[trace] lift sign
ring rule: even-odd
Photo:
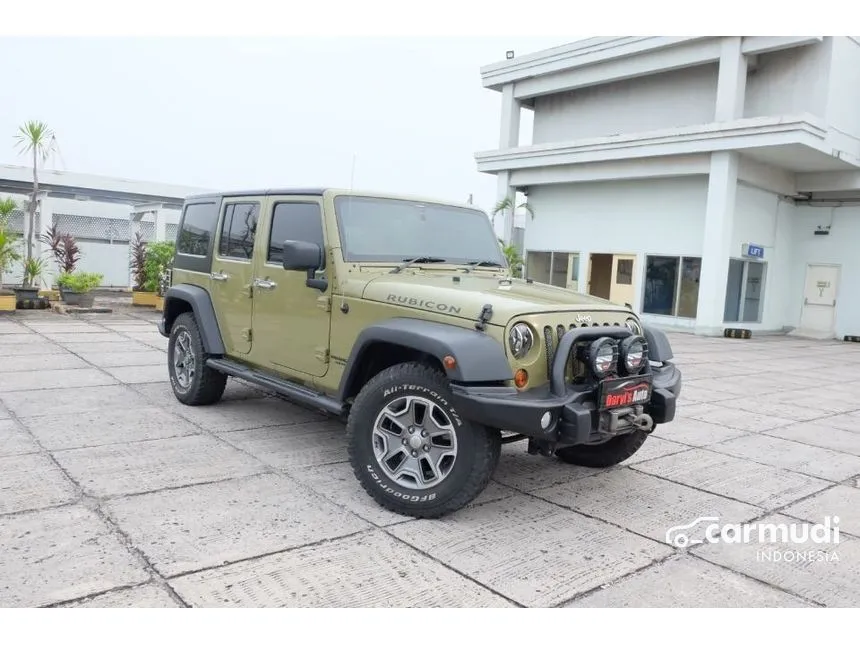
[[[745,256],[756,258],[763,259],[764,255],[764,248],[761,246],[750,244],[745,244]]]

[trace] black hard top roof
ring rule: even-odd
[[[269,195],[305,195],[322,196],[328,188],[295,188],[273,189],[249,190],[240,190],[189,195],[186,199],[190,200],[194,199],[207,198],[233,197]]]

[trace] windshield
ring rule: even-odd
[[[441,205],[397,199],[348,196],[337,196],[335,203],[344,258],[352,262],[397,262],[420,257],[444,258],[446,262],[457,264],[472,262],[488,261],[507,266],[487,216],[476,209]]]

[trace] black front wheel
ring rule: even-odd
[[[594,468],[604,468],[616,465],[626,460],[639,450],[649,434],[641,430],[635,430],[629,433],[615,437],[604,443],[595,445],[580,445],[563,447],[556,450],[557,457],[567,463]]]
[[[399,514],[424,518],[440,517],[462,508],[485,489],[498,462],[501,445],[500,432],[464,421],[450,402],[451,391],[443,374],[429,366],[418,363],[404,363],[383,370],[364,386],[353,404],[347,424],[350,461],[356,476],[363,487],[380,505]]]
[[[206,356],[198,326],[191,312],[178,315],[171,328],[168,346],[168,369],[171,385],[176,398],[184,404],[192,406],[212,404],[220,400],[226,386],[227,376],[205,365]]]

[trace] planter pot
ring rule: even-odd
[[[16,303],[18,304],[30,301],[35,301],[39,299],[39,287],[15,287],[14,290],[16,297]]]
[[[156,307],[158,303],[159,296],[158,296],[157,292],[132,291],[132,304],[136,306],[143,306]]]
[[[47,290],[41,290],[38,295],[45,297],[50,301],[56,301],[60,299],[60,291],[56,289],[51,289]]]
[[[64,289],[62,293],[63,300],[67,305],[89,308],[93,306],[95,295],[91,292],[76,292]]]
[[[164,300],[163,296],[157,296],[156,298],[156,302],[155,307],[156,311],[163,311],[164,309]]]
[[[8,294],[0,293],[0,312],[12,311],[16,311],[17,301],[17,296],[13,293]]]

